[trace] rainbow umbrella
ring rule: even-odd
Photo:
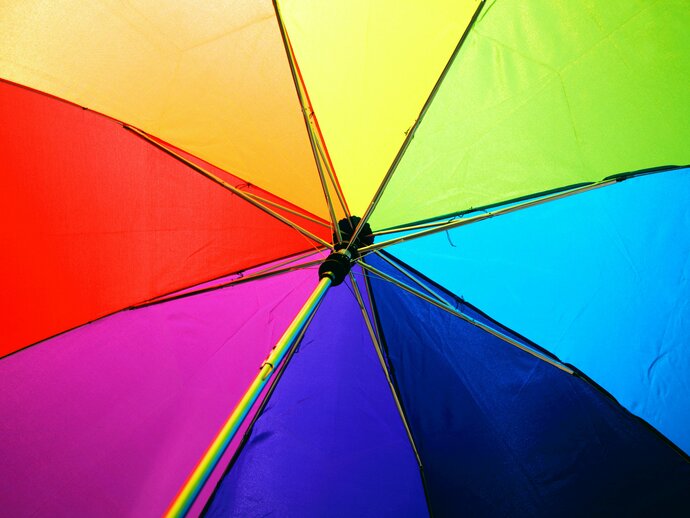
[[[3,274],[2,336],[0,353],[0,514],[8,516],[360,516],[687,515],[690,483],[690,346],[690,174],[690,35],[690,11],[684,1],[346,1],[81,2],[5,1],[0,7],[0,132]]]

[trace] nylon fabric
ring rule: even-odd
[[[690,165],[690,125],[690,95],[686,84],[690,63],[690,10],[684,0],[657,2],[619,0],[603,2],[583,2],[579,0],[515,2],[496,0],[487,2],[462,47],[371,220],[373,230],[454,213],[581,182],[596,181],[618,173],[668,165]]]
[[[108,0],[84,3],[67,0],[7,0],[0,3],[0,77],[71,101],[140,128],[219,167],[325,218],[327,210],[271,0],[227,0],[156,2],[145,0]]]
[[[102,316],[156,296],[313,247],[315,243],[190,169],[110,119],[27,89],[0,81],[0,110],[7,121],[0,126],[0,152],[4,167],[0,180],[0,204],[4,208],[0,226],[0,247],[3,251],[1,279],[5,294],[0,303],[0,325],[3,330],[0,342],[0,356]],[[295,218],[299,223],[328,239],[330,230]],[[207,166],[238,187],[245,182]],[[254,192],[274,201],[282,200],[255,188]]]
[[[334,516],[428,516],[417,464],[358,306],[348,281],[329,291],[254,428],[248,441],[235,462],[224,476],[206,510],[205,516]]]
[[[570,375],[387,282],[371,276],[373,295],[389,357],[425,470],[431,509],[434,516],[537,516],[686,515],[690,507],[686,498],[690,479],[690,464],[639,420],[585,381]],[[403,277],[374,255],[366,261],[398,279]]]
[[[161,516],[256,374],[259,367],[318,281],[312,270],[302,270],[131,311],[120,312],[0,360],[0,428],[0,477],[12,483],[0,484],[0,508],[5,516]]]
[[[371,2],[365,0],[309,1],[280,1],[280,9],[314,108],[348,204],[353,214],[363,214],[426,100],[478,6],[478,0],[445,0],[426,3],[391,0]]]
[[[390,252],[450,290],[477,303],[501,321],[584,371],[618,399],[624,406],[653,425],[690,454],[690,388],[685,374],[690,367],[690,349],[686,338],[690,335],[690,212],[687,201],[690,197],[690,168],[642,177],[574,196],[392,247]]]

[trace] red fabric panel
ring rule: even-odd
[[[0,242],[3,294],[0,304],[0,357],[40,340],[99,317],[162,294],[312,247],[314,243],[198,174],[108,118],[36,92],[0,80],[0,207]],[[328,239],[330,230],[310,223],[309,229]],[[268,193],[253,189],[259,195],[283,203]],[[243,181],[226,174],[238,186]]]

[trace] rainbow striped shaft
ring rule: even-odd
[[[330,277],[323,277],[290,325],[276,344],[271,353],[262,365],[258,374],[217,435],[171,504],[165,515],[168,518],[184,517],[191,507],[202,488],[215,468],[246,417],[281,362],[297,340],[310,318],[316,310],[333,281]]]

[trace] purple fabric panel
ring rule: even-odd
[[[140,309],[120,312],[0,360],[0,504],[1,514],[12,516],[158,516],[163,512],[257,372],[267,354],[318,281],[313,271],[299,271]]]
[[[330,289],[310,326],[301,345],[289,364],[244,448],[221,482],[207,510],[208,516],[278,516],[282,517],[359,516],[428,516],[427,509],[418,466],[358,306],[348,283]]]

